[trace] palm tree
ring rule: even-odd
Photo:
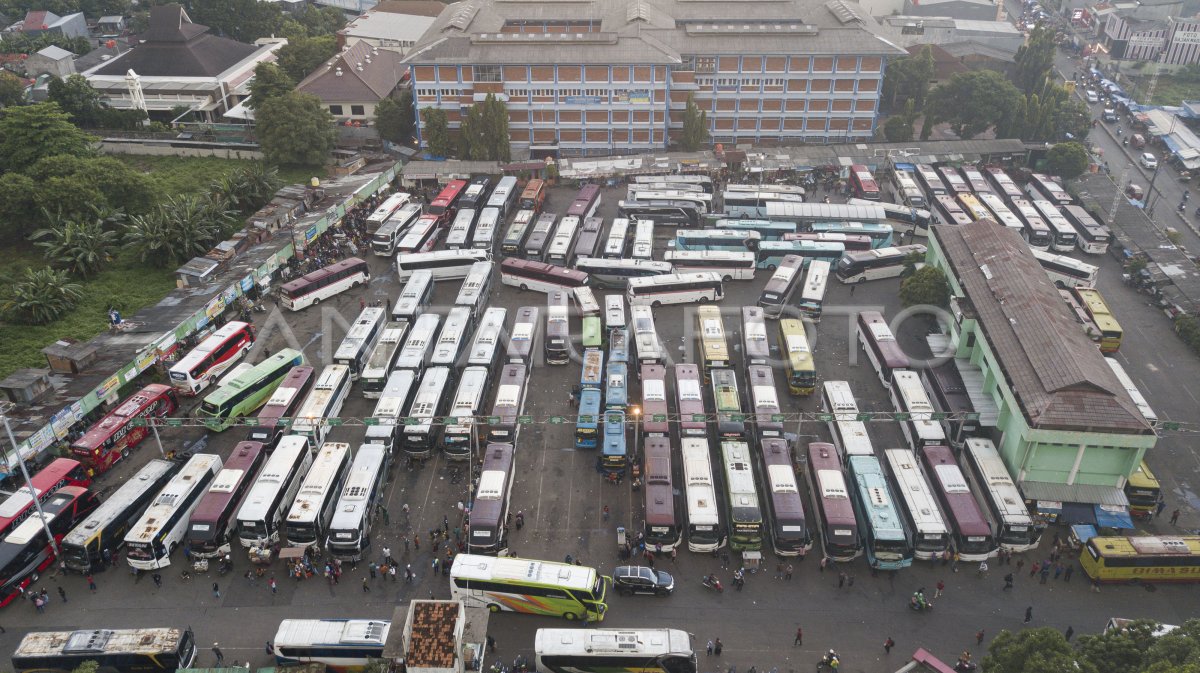
[[[112,259],[112,250],[117,244],[117,233],[111,229],[125,218],[121,209],[113,210],[99,208],[93,204],[88,204],[91,215],[79,221],[63,220],[60,214],[52,215],[43,207],[43,212],[47,220],[54,223],[50,227],[37,230],[30,236],[30,240],[36,241],[35,245],[44,249],[45,258],[68,269],[73,273],[85,278],[97,273]]]
[[[135,250],[140,261],[158,266],[166,266],[171,260],[171,233],[158,209],[145,215],[133,215],[125,226],[122,240],[123,244]]]
[[[186,195],[178,197],[169,197],[147,216],[135,216],[125,230],[124,243],[138,251],[141,261],[148,261],[163,266],[173,263],[181,263],[205,253],[226,233],[225,229],[236,221],[236,213],[207,195]]]
[[[39,270],[28,268],[17,278],[6,278],[4,284],[7,288],[6,295],[0,303],[0,312],[7,319],[28,324],[43,325],[54,321],[73,308],[83,296],[83,291],[81,286],[71,281],[65,272],[47,267]]]
[[[263,162],[259,162],[240,169],[235,173],[244,186],[243,193],[254,206],[255,210],[268,203],[282,184],[282,180],[279,176],[278,169]]]

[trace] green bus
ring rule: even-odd
[[[505,557],[497,557],[460,553],[454,557],[450,575],[452,599],[464,602],[467,607],[486,607],[492,612],[508,611],[562,617],[568,620],[603,621],[607,611],[606,595],[612,579],[602,575],[594,568],[566,563]]]
[[[220,432],[235,424],[238,418],[249,416],[266,402],[292,368],[304,364],[304,355],[295,349],[284,349],[220,386],[207,397],[200,406],[199,413],[205,420],[205,425],[211,430]]]
[[[603,331],[601,325],[601,319],[597,316],[587,316],[582,319],[582,336],[583,348],[596,348],[603,349]]]

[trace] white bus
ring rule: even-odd
[[[493,208],[497,209],[501,218],[507,215],[514,205],[520,195],[517,186],[517,178],[513,176],[507,176],[500,178],[485,204],[489,208]]]
[[[489,261],[475,263],[464,280],[454,303],[455,307],[466,307],[470,312],[471,318],[475,319],[485,307],[490,289],[491,274],[493,264]]]
[[[754,218],[766,216],[769,203],[803,203],[805,198],[800,194],[793,194],[768,191],[752,191],[727,188],[722,195],[722,200],[725,214],[733,217],[748,218]]]
[[[640,365],[653,364],[666,364],[666,350],[658,336],[652,309],[648,306],[631,306],[633,332],[637,361],[640,371]]]
[[[821,410],[834,415],[834,420],[828,422],[828,427],[837,448],[843,458],[853,455],[875,456],[874,451],[864,423],[857,419],[859,410],[848,381],[824,381],[822,385]]]
[[[819,322],[822,314],[822,308],[829,275],[832,266],[829,262],[822,260],[813,260],[810,264],[801,294],[799,305],[800,310],[803,315],[814,322]]]
[[[195,454],[159,493],[137,522],[124,538],[128,563],[137,570],[153,570],[170,566],[170,555],[183,541],[190,517],[209,488],[222,466],[222,458],[213,454]]]
[[[365,433],[365,443],[384,444],[390,449],[394,449],[396,440],[403,426],[402,419],[409,405],[409,401],[416,382],[416,371],[404,369],[391,372],[371,415],[375,424],[367,426]]]
[[[712,271],[720,275],[725,282],[736,280],[753,280],[757,265],[755,252],[707,251],[672,251],[665,252],[664,259],[672,265],[675,272],[679,273]]]
[[[681,449],[687,508],[687,537],[689,550],[695,552],[712,552],[724,546],[726,541],[720,519],[720,512],[712,470],[709,446],[707,438],[685,437],[681,440]]]
[[[1056,205],[1048,201],[1040,199],[1034,199],[1031,204],[1041,214],[1042,218],[1050,228],[1052,237],[1051,242],[1051,250],[1059,252],[1072,252],[1077,246],[1077,231],[1063,215]]]
[[[412,370],[418,373],[423,370],[427,362],[441,318],[437,313],[423,313],[413,325],[397,359],[394,364],[394,369],[405,369]]]
[[[428,270],[420,270],[412,273],[405,284],[392,310],[392,320],[411,323],[427,309],[431,303],[434,285],[432,272]]]
[[[392,624],[386,620],[342,619],[285,619],[280,624],[272,642],[276,662],[280,667],[305,665],[315,663],[323,670],[361,670],[372,661],[381,659],[384,645]]]
[[[630,256],[633,259],[638,259],[651,260],[653,255],[654,227],[653,220],[644,219],[636,221],[635,226],[635,233]]]
[[[788,304],[793,293],[802,277],[804,265],[804,259],[797,255],[785,255],[760,294],[757,305],[763,309],[765,317],[771,319],[779,319],[782,315],[784,306]],[[747,252],[750,256],[752,269],[754,266],[754,254]]]
[[[449,310],[433,348],[429,363],[430,367],[447,367],[453,370],[467,342],[467,336],[471,319],[471,313],[468,308],[459,306]]]
[[[307,547],[319,544],[326,534],[340,492],[351,462],[351,451],[348,443],[326,442],[321,446],[308,471],[288,512],[285,524],[285,530],[289,545],[295,547]]]
[[[402,253],[397,255],[396,264],[398,280],[404,281],[414,272],[420,270],[429,270],[434,280],[460,279],[465,277],[476,262],[490,260],[489,250],[471,249],[469,250],[450,250],[416,253]]]
[[[390,447],[378,444],[367,443],[360,446],[355,456],[329,525],[326,544],[330,554],[335,558],[344,561],[356,562],[364,559],[371,544],[371,529],[377,505],[382,503],[385,493],[386,476],[391,454]]]
[[[368,399],[377,399],[385,385],[390,372],[400,352],[409,324],[405,322],[388,322],[384,326],[377,343],[368,358],[360,376],[364,397]]]
[[[327,266],[290,281],[281,286],[278,292],[282,305],[289,310],[298,311],[350,289],[366,285],[371,279],[369,265],[363,260],[355,256]]]
[[[692,648],[690,635],[685,630],[658,628],[630,629],[543,629],[537,629],[535,637],[535,654],[536,670],[542,673],[577,673],[585,671],[637,671],[647,673],[670,673],[699,670],[696,653]]]
[[[495,243],[495,237],[503,216],[498,209],[490,207],[484,209],[480,215],[472,235],[470,248],[492,251]]]
[[[387,197],[367,218],[366,223],[368,232],[372,232],[377,229],[396,213],[397,210],[408,204],[411,198],[410,194],[401,192],[397,192]]]
[[[436,417],[442,416],[448,404],[448,388],[451,382],[451,370],[446,366],[432,367],[425,369],[407,416],[415,420],[415,424],[405,425],[402,432],[404,452],[412,459],[424,459],[429,457],[441,434],[442,428]]]
[[[990,516],[995,534],[1001,548],[1011,552],[1019,553],[1037,548],[1042,529],[1036,525],[1029,513],[1025,500],[994,444],[990,440],[981,438],[967,438],[964,453],[968,467],[965,471],[976,492],[982,496],[982,504]]]
[[[453,420],[447,423],[442,435],[442,448],[447,460],[470,460],[474,453],[474,439],[475,417],[483,414],[486,395],[488,391],[489,368],[481,366],[468,366],[459,379],[458,387],[449,409],[447,416]]]
[[[1058,287],[1094,287],[1097,279],[1099,268],[1063,255],[1059,255],[1035,249],[1030,250],[1046,272],[1051,281]]]
[[[371,239],[371,248],[375,255],[387,257],[395,253],[396,247],[407,230],[422,215],[422,208],[420,204],[410,203],[405,205],[373,233]]]
[[[932,419],[932,414],[935,410],[929,399],[918,374],[910,370],[901,370],[893,372],[890,394],[896,412],[905,412],[910,414],[910,420],[901,422],[901,428],[912,451],[919,451],[923,446],[940,445],[949,445],[941,423]]]
[[[489,307],[483,314],[469,347],[467,362],[467,366],[481,366],[490,369],[498,362],[500,351],[500,346],[507,314],[507,309],[500,307]]]
[[[616,218],[610,227],[608,236],[605,242],[602,254],[603,258],[618,259],[624,257],[626,245],[626,237],[630,221],[624,218]]]
[[[279,541],[283,520],[312,462],[312,452],[307,438],[297,435],[285,435],[270,456],[247,495],[236,515],[239,541],[243,547],[268,546]]]
[[[675,269],[670,262],[645,259],[622,258],[618,259],[586,257],[576,259],[575,269],[587,274],[591,283],[596,287],[625,289],[630,278],[640,278],[670,273]]]
[[[713,194],[676,190],[669,190],[653,191],[641,189],[636,185],[629,185],[628,192],[629,199],[636,202],[649,204],[670,203],[674,205],[684,204],[694,208],[702,215],[713,211]]]
[[[914,453],[907,449],[896,448],[884,450],[888,472],[895,492],[900,494],[904,506],[896,508],[906,520],[907,526],[913,536],[914,554],[917,559],[930,560],[939,558],[950,548],[951,538],[950,530],[941,513],[933,490],[919,467]]]
[[[536,347],[540,345],[538,342],[540,309],[535,306],[524,306],[517,309],[513,327],[510,333],[506,350],[508,363],[521,363],[532,367],[533,354],[537,352]]]
[[[1144,396],[1120,363],[1115,358],[1105,357],[1104,360],[1113,371],[1122,386],[1130,396],[1141,413],[1153,428],[1158,426],[1159,420],[1156,414],[1149,405]]]
[[[836,275],[841,282],[848,284],[869,280],[899,277],[904,270],[904,263],[908,256],[915,254],[920,255],[923,261],[927,246],[917,244],[882,248],[865,251],[843,253],[836,266]]]
[[[994,216],[997,221],[1007,228],[1011,229],[1024,236],[1025,227],[1021,219],[1014,214],[1008,207],[1004,200],[1001,196],[988,192],[984,192],[976,195],[979,200]]]
[[[472,242],[472,233],[478,211],[474,209],[461,209],[457,213],[453,222],[446,235],[445,247],[450,250],[464,249],[473,247]]]
[[[545,259],[547,263],[566,266],[570,260],[572,250],[579,228],[580,222],[579,217],[568,215],[560,221],[546,250]]]
[[[641,278],[632,278],[628,281],[627,295],[631,305],[647,305],[655,307],[667,304],[719,301],[724,297],[724,289],[720,275],[714,272],[696,272],[692,273],[667,274]]]
[[[341,343],[335,351],[334,362],[345,366],[349,369],[351,380],[357,380],[381,333],[385,319],[385,312],[383,308],[375,307],[366,307],[355,320]]]
[[[347,366],[334,364],[325,367],[300,408],[293,423],[292,433],[307,437],[317,447],[324,441],[329,429],[326,419],[338,416],[347,397],[351,386],[349,372]]]

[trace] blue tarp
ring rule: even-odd
[[[1095,505],[1095,517],[1097,526],[1104,528],[1129,529],[1134,528],[1132,520],[1126,508]]]
[[[1177,153],[1185,148],[1178,143],[1171,134],[1165,134],[1161,136],[1158,136],[1171,151],[1173,153]]]
[[[1081,543],[1085,543],[1090,539],[1098,534],[1095,526],[1083,524],[1076,525],[1072,525],[1071,530],[1075,538]]]

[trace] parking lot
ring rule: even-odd
[[[792,580],[775,579],[775,558],[769,555],[762,571],[748,577],[744,591],[711,592],[700,586],[701,577],[715,572],[730,586],[720,555],[694,554],[683,548],[676,560],[660,559],[658,567],[674,574],[677,588],[672,597],[611,597],[605,626],[667,626],[691,631],[697,649],[718,636],[726,646],[719,661],[700,656],[703,672],[742,669],[793,671],[813,665],[825,649],[838,648],[847,671],[893,671],[919,645],[950,661],[965,648],[983,654],[974,637],[981,628],[989,638],[1005,628],[1019,628],[1026,606],[1034,606],[1034,626],[1074,627],[1077,633],[1098,632],[1109,616],[1154,618],[1176,624],[1194,612],[1195,588],[1167,586],[1149,594],[1141,588],[1113,587],[1091,593],[1084,578],[1042,586],[1021,576],[1014,591],[1001,591],[1003,570],[981,578],[971,567],[955,574],[940,564],[921,563],[897,573],[873,575],[863,559],[823,573],[814,558],[799,562]],[[395,604],[416,597],[449,598],[446,578],[432,575],[428,531],[459,518],[459,504],[468,501],[469,480],[453,480],[450,465],[438,455],[410,471],[399,460],[386,497],[389,524],[376,523],[374,550],[387,546],[418,573],[416,582],[364,581],[366,565],[346,572],[335,586],[318,577],[296,582],[278,571],[278,594],[241,576],[248,565],[241,555],[232,574],[179,578],[179,554],[159,590],[145,577],[135,579],[122,566],[97,576],[98,592],[91,596],[82,577],[44,578],[39,585],[65,587],[70,603],[55,603],[42,615],[26,604],[12,604],[1,617],[0,649],[12,650],[25,630],[164,625],[192,625],[203,648],[198,666],[213,664],[207,646],[219,641],[227,659],[267,665],[264,647],[281,619],[296,617],[391,617]],[[574,450],[574,424],[548,424],[548,416],[573,414],[567,396],[580,379],[577,359],[566,366],[535,365],[524,413],[536,421],[522,429],[516,455],[517,477],[511,509],[525,512],[525,527],[511,531],[511,550],[521,557],[559,560],[568,555],[607,572],[618,563],[616,527],[640,528],[642,492],[601,480],[594,453]],[[1121,268],[1108,256],[1086,260],[1102,267],[1099,285],[1126,331],[1119,357],[1163,420],[1190,420],[1198,403],[1200,363],[1171,332],[1169,322],[1121,281]],[[900,311],[896,280],[872,281],[852,290],[832,280],[817,333],[810,335],[820,380],[849,380],[862,411],[892,411],[888,395],[851,339],[854,312],[873,308],[892,318]],[[288,346],[300,348],[312,364],[325,365],[363,302],[395,299],[399,292],[393,260],[367,255],[374,275],[365,291],[348,292],[302,312],[254,314],[260,337],[249,361]],[[1200,502],[1192,484],[1200,462],[1187,435],[1164,436],[1149,459],[1162,480],[1170,509],[1182,508],[1181,526],[1195,530]],[[558,620],[512,614],[493,615],[488,632],[496,638],[501,660],[531,653],[535,629],[563,624]],[[654,311],[658,333],[673,361],[694,362],[694,306],[666,306]],[[723,307],[727,333],[739,370],[740,307],[754,305],[770,273],[759,271],[755,280],[727,282]],[[489,304],[514,310],[525,305],[545,306],[545,295],[502,285],[495,274]],[[928,321],[918,318],[893,327],[910,353],[923,354]],[[941,579],[947,588],[933,613],[909,612],[908,597],[919,587],[931,589]],[[106,490],[156,454],[151,441],[100,483]],[[879,421],[869,427],[875,448],[905,446],[898,425]],[[811,441],[828,441],[827,428],[815,422],[789,426],[799,448]],[[354,388],[341,414],[349,419],[370,416],[375,405]],[[783,413],[817,412],[818,397],[793,398],[779,385]],[[245,432],[235,428],[211,437],[208,448],[226,457]],[[576,190],[564,185],[554,189],[543,210],[563,214]],[[433,310],[443,314],[457,293],[458,281],[437,283]],[[357,426],[333,427],[328,440],[360,444],[364,429]],[[605,189],[599,214],[610,223],[624,189]],[[890,636],[898,643],[889,663],[881,643]],[[402,541],[410,532],[423,537],[420,551]],[[673,230],[659,230],[655,258]],[[1148,524],[1151,531],[1170,530],[1165,517]],[[838,569],[847,571],[850,586],[838,587]],[[798,626],[804,629],[803,645],[792,646]],[[1043,551],[1049,547],[1053,529],[1043,537]],[[213,582],[221,584],[220,599],[211,592]]]

